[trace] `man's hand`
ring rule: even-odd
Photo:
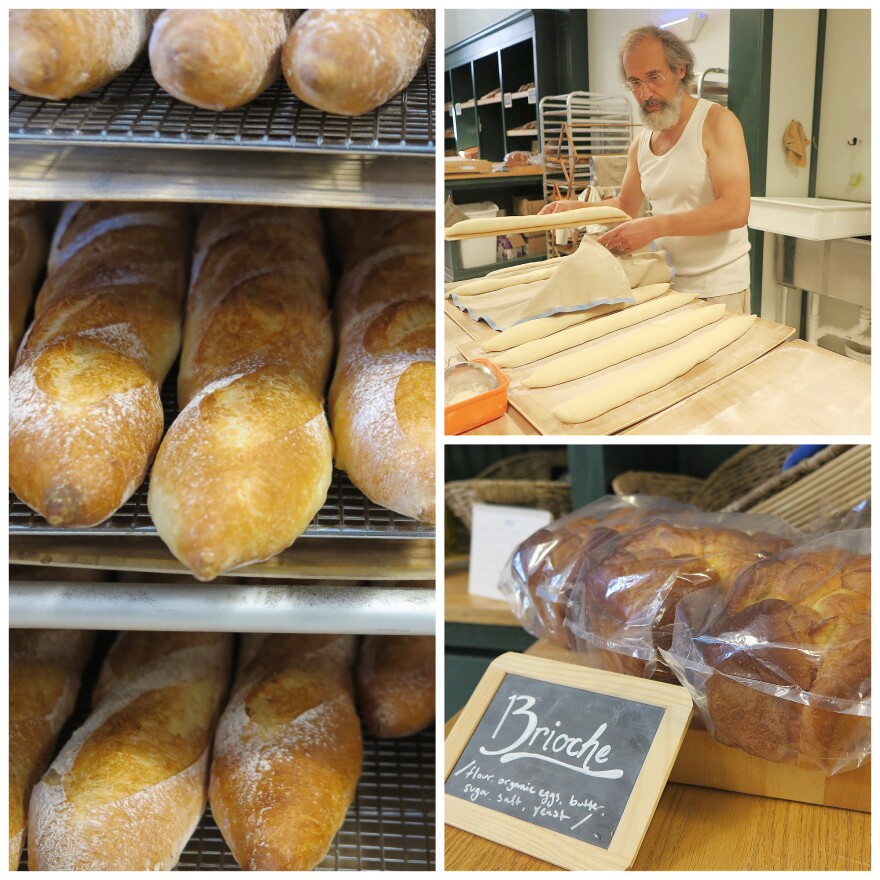
[[[644,247],[660,235],[660,218],[654,217],[645,217],[623,222],[599,237],[597,242],[612,251],[621,254],[631,253]]]
[[[539,215],[546,215],[558,212],[578,209],[588,207],[587,203],[575,200],[558,200],[549,203],[540,210]]]

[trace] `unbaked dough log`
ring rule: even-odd
[[[734,317],[717,325],[676,350],[655,357],[649,362],[632,369],[619,379],[584,393],[554,408],[553,415],[562,422],[569,424],[583,423],[649,392],[657,390],[709,358],[745,334],[756,320],[756,314]]]
[[[523,380],[523,386],[530,388],[545,387],[584,377],[613,365],[673,343],[704,327],[721,319],[727,309],[723,303],[696,309],[652,325],[640,327],[624,337],[605,341],[589,349],[568,355],[543,366]]]
[[[566,350],[617,330],[634,325],[682,306],[692,301],[696,295],[687,293],[675,293],[569,328],[542,339],[538,339],[502,353],[493,359],[498,366],[505,368],[518,367]]]
[[[490,272],[484,277],[493,277],[508,276],[533,271],[536,267],[534,263],[508,267]],[[557,265],[567,257],[556,257],[545,260],[538,265],[542,268]]]
[[[481,343],[483,350],[489,352],[504,351],[529,342],[540,339],[586,321],[652,300],[667,292],[671,286],[667,283],[644,286],[633,290],[634,302],[602,305],[589,310],[565,314],[559,314],[544,318],[527,321],[517,324]]]
[[[526,284],[550,279],[558,267],[554,265],[547,268],[542,268],[498,278],[484,277],[465,283],[450,292],[458,296],[472,296],[496,291]]]
[[[491,218],[476,218],[460,221],[445,229],[445,240],[455,240],[463,238],[485,236],[527,231],[574,227],[591,224],[600,224],[606,221],[616,223],[632,219],[624,212],[615,208],[596,206],[544,215],[507,216]]]

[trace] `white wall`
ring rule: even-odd
[[[464,10],[447,9],[444,13],[445,30],[444,45],[448,47],[478,32],[488,26],[521,10],[512,9]]]

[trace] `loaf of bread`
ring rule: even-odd
[[[120,507],[141,484],[160,440],[164,423],[159,387],[178,354],[190,248],[189,213],[182,205],[123,203],[67,203],[55,232],[48,264],[48,277],[35,302],[35,320],[20,350],[10,381],[9,477],[12,490],[26,504],[56,526],[91,526],[104,520]]]
[[[254,99],[281,75],[281,49],[298,14],[298,10],[222,9],[170,9],[164,11],[155,23],[149,45],[149,57],[154,78],[170,94],[181,101],[206,109],[221,111],[239,107]]]
[[[433,214],[365,212],[339,213],[330,217],[336,245],[345,269],[336,291],[334,310],[339,351],[329,397],[329,412],[336,448],[336,464],[347,472],[353,483],[374,502],[417,519],[433,522],[435,514],[435,254]]]
[[[305,209],[217,205],[206,212],[198,228],[178,385],[180,413],[161,444],[151,475],[147,505],[158,533],[176,557],[202,580],[279,553],[300,535],[324,503],[332,476],[332,439],[324,412],[324,396],[334,344],[328,307],[329,273],[323,252],[323,230],[318,212]]]
[[[857,706],[870,699],[870,557],[840,547],[804,545],[744,569],[727,593],[724,611],[703,642],[703,659],[714,671],[706,686],[706,705],[711,727],[717,740],[771,761],[793,763],[831,773],[855,765],[854,757],[870,743],[870,716],[857,712]]]
[[[106,659],[93,695],[92,714],[67,743],[33,791],[29,813],[29,869],[34,870],[168,870],[174,866],[203,813],[206,802],[210,748],[214,729],[229,683],[232,636],[213,633],[150,633],[121,633]]]
[[[153,22],[160,10],[92,9],[14,9],[9,12],[9,79],[11,87],[26,95],[56,100],[71,98],[107,84],[131,65],[146,45]]]
[[[360,9],[352,10],[326,9],[310,9],[301,16],[291,31],[284,46],[282,60],[284,76],[294,94],[307,103],[325,112],[353,116],[370,112],[396,95],[410,83],[427,57],[434,37],[435,10]]]
[[[435,640],[433,636],[391,636],[379,635],[363,637],[361,644],[356,676],[357,686],[357,700],[366,728],[375,736],[381,738],[397,738],[415,734],[430,724],[435,718]]]
[[[31,790],[50,763],[58,734],[73,710],[80,683],[81,674],[92,648],[93,633],[74,630],[31,630],[11,629],[9,636],[9,870],[17,870],[23,846]]]
[[[354,797],[362,763],[360,724],[354,707],[352,669],[356,651],[355,636],[291,635],[244,635],[233,693],[218,726],[211,769],[210,802],[214,818],[239,865],[246,870],[296,871],[313,869],[324,857]]]
[[[11,370],[25,329],[25,324],[33,302],[36,284],[44,270],[48,247],[46,207],[43,203],[24,201],[10,201],[9,207],[9,365]]]

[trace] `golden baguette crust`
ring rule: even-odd
[[[293,93],[308,104],[329,113],[354,116],[370,112],[392,98],[410,83],[427,57],[434,35],[434,10],[309,9],[303,14],[291,31],[284,46],[282,64],[285,77]]]
[[[74,630],[31,630],[11,629],[9,635],[10,674],[9,682],[9,871],[17,870],[23,846],[28,804],[31,790],[50,762],[58,733],[73,710],[82,672],[91,651],[94,639],[94,633]]]
[[[433,223],[416,214],[394,214],[395,222],[369,212],[360,212],[354,223],[344,218],[330,218],[338,250],[343,254],[344,268],[334,306],[339,352],[329,396],[329,411],[336,448],[336,465],[347,471],[353,483],[375,502],[416,519],[432,522],[435,516],[434,486],[435,458],[435,369],[434,250]]]
[[[188,210],[183,206],[148,203],[68,203],[54,235],[48,266],[49,275],[36,300],[34,321],[22,345],[10,381],[10,486],[19,498],[56,526],[91,526],[109,517],[140,485],[161,438],[164,419],[159,389],[179,350],[182,304],[187,276],[190,234]]]
[[[44,269],[48,246],[46,207],[42,202],[9,202],[9,367],[12,368],[25,329],[25,325],[34,297],[36,283]]]
[[[362,641],[357,669],[357,699],[367,729],[377,737],[386,738],[409,736],[423,729],[433,721],[435,716],[435,640],[433,636],[383,636],[366,636]]]
[[[259,95],[281,75],[281,48],[300,11],[294,10],[170,9],[164,11],[157,20],[150,39],[149,51],[152,73],[157,82],[175,98],[198,107],[219,111],[240,107]]]
[[[209,580],[226,571],[275,555],[295,541],[324,503],[332,476],[332,440],[322,405],[329,370],[333,344],[328,305],[329,273],[323,253],[323,233],[319,213],[302,209],[219,206],[208,210],[199,226],[178,384],[181,412],[163,440],[152,471],[147,504],[159,534],[177,558],[201,580]]]
[[[56,100],[70,98],[107,84],[131,65],[145,46],[154,20],[160,10],[110,10],[14,9],[9,12],[10,85],[24,94]]]
[[[203,812],[206,801],[209,751],[215,725],[228,687],[232,644],[231,635],[211,633],[123,633],[116,641],[102,669],[94,697],[92,714],[66,745],[33,791],[29,819],[29,866],[30,870],[167,870],[173,867]]]
[[[246,870],[309,870],[317,865],[325,855],[354,797],[362,762],[360,726],[353,702],[352,666],[356,651],[356,636],[290,635],[244,635],[234,691],[217,727],[211,771],[210,800],[213,816],[240,866]]]

